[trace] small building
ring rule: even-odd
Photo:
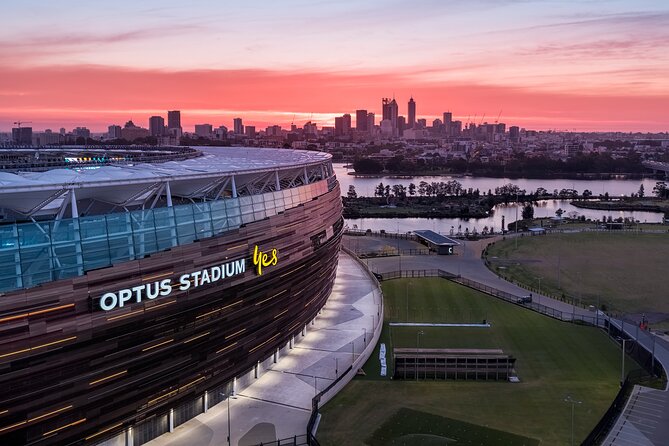
[[[516,375],[515,366],[516,358],[509,355],[498,349],[465,349],[395,348],[393,350],[394,370],[393,379],[444,379],[467,380],[508,380]]]
[[[440,255],[450,255],[454,254],[454,247],[461,243],[430,230],[418,230],[413,232],[417,236],[418,241],[428,246],[429,250],[437,252]]]
[[[528,231],[529,231],[531,235],[544,235],[546,232],[545,228],[535,227],[533,228],[529,228]]]

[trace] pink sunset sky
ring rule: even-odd
[[[418,117],[433,119],[450,110],[456,119],[495,121],[501,110],[500,121],[532,129],[650,131],[669,131],[669,6],[660,1],[541,1],[503,0],[342,1],[330,2],[297,1],[232,3],[207,1],[92,2],[27,0],[3,5],[3,25],[0,29],[0,131],[8,131],[16,120],[32,121],[34,130],[84,125],[97,132],[130,119],[145,127],[149,116],[179,108],[186,131],[198,122],[231,127],[233,117],[242,117],[245,124],[301,124],[310,119],[322,125],[331,125],[337,115],[363,109],[380,114],[381,97],[396,96],[403,115],[410,95],[416,100]]]

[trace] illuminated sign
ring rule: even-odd
[[[246,264],[245,259],[241,259],[205,269],[181,275],[175,285],[170,278],[140,285],[130,288],[122,289],[116,292],[109,292],[102,295],[99,304],[101,309],[107,311],[123,307],[126,303],[130,304],[139,303],[145,300],[150,300],[170,295],[177,286],[180,291],[184,291],[204,285],[213,283],[226,278],[242,274],[246,271]]]
[[[176,289],[183,291],[214,283],[227,278],[243,274],[246,270],[246,259],[240,259],[196,271],[184,274],[176,278],[169,278],[139,285],[131,288],[127,288],[112,292],[103,293],[99,301],[99,308],[105,311],[109,311],[129,305],[168,296]],[[257,270],[257,275],[262,275],[264,267],[273,266],[278,263],[278,249],[273,249],[267,253],[259,250],[258,246],[255,246],[252,261]]]
[[[262,275],[262,268],[264,267],[276,265],[278,261],[278,249],[272,249],[269,254],[264,253],[258,249],[257,244],[254,249],[253,260],[253,264],[257,267],[257,271],[258,275]]]

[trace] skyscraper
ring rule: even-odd
[[[352,125],[351,122],[352,122],[350,114],[344,114],[342,118],[343,118],[343,134],[346,136],[350,134]]]
[[[168,129],[177,129],[181,130],[181,120],[180,111],[178,110],[174,110],[172,111],[168,111]]]
[[[367,110],[362,109],[360,110],[356,110],[356,130],[359,132],[366,132],[368,131],[367,120],[368,122],[367,115]]]
[[[240,135],[244,134],[244,126],[242,120],[242,118],[234,118],[233,121],[233,132],[238,135]]]
[[[411,97],[408,103],[408,120],[407,125],[410,129],[415,127],[416,113],[416,104],[412,97]]]
[[[450,112],[444,112],[443,115],[443,132],[447,135],[453,135],[452,126],[452,113]]]
[[[375,125],[375,114],[370,112],[370,113],[367,114],[367,130],[370,134],[371,133],[374,131]]]
[[[383,98],[382,101],[382,120],[386,120],[390,121],[393,130],[397,129],[398,106],[395,99]]]
[[[344,122],[343,124],[344,118],[342,117],[335,117],[335,136],[342,136],[344,133],[343,129],[344,127]]]
[[[165,122],[163,117],[159,116],[151,116],[149,119],[149,131],[151,136],[159,137],[165,135]]]

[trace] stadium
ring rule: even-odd
[[[201,151],[185,148],[159,148],[144,152],[132,149],[19,149],[2,154],[0,178],[0,444],[142,444],[201,413],[258,376],[266,366],[293,347],[294,338],[304,332],[327,300],[333,285],[343,228],[340,191],[328,154],[306,151],[233,147]]]

